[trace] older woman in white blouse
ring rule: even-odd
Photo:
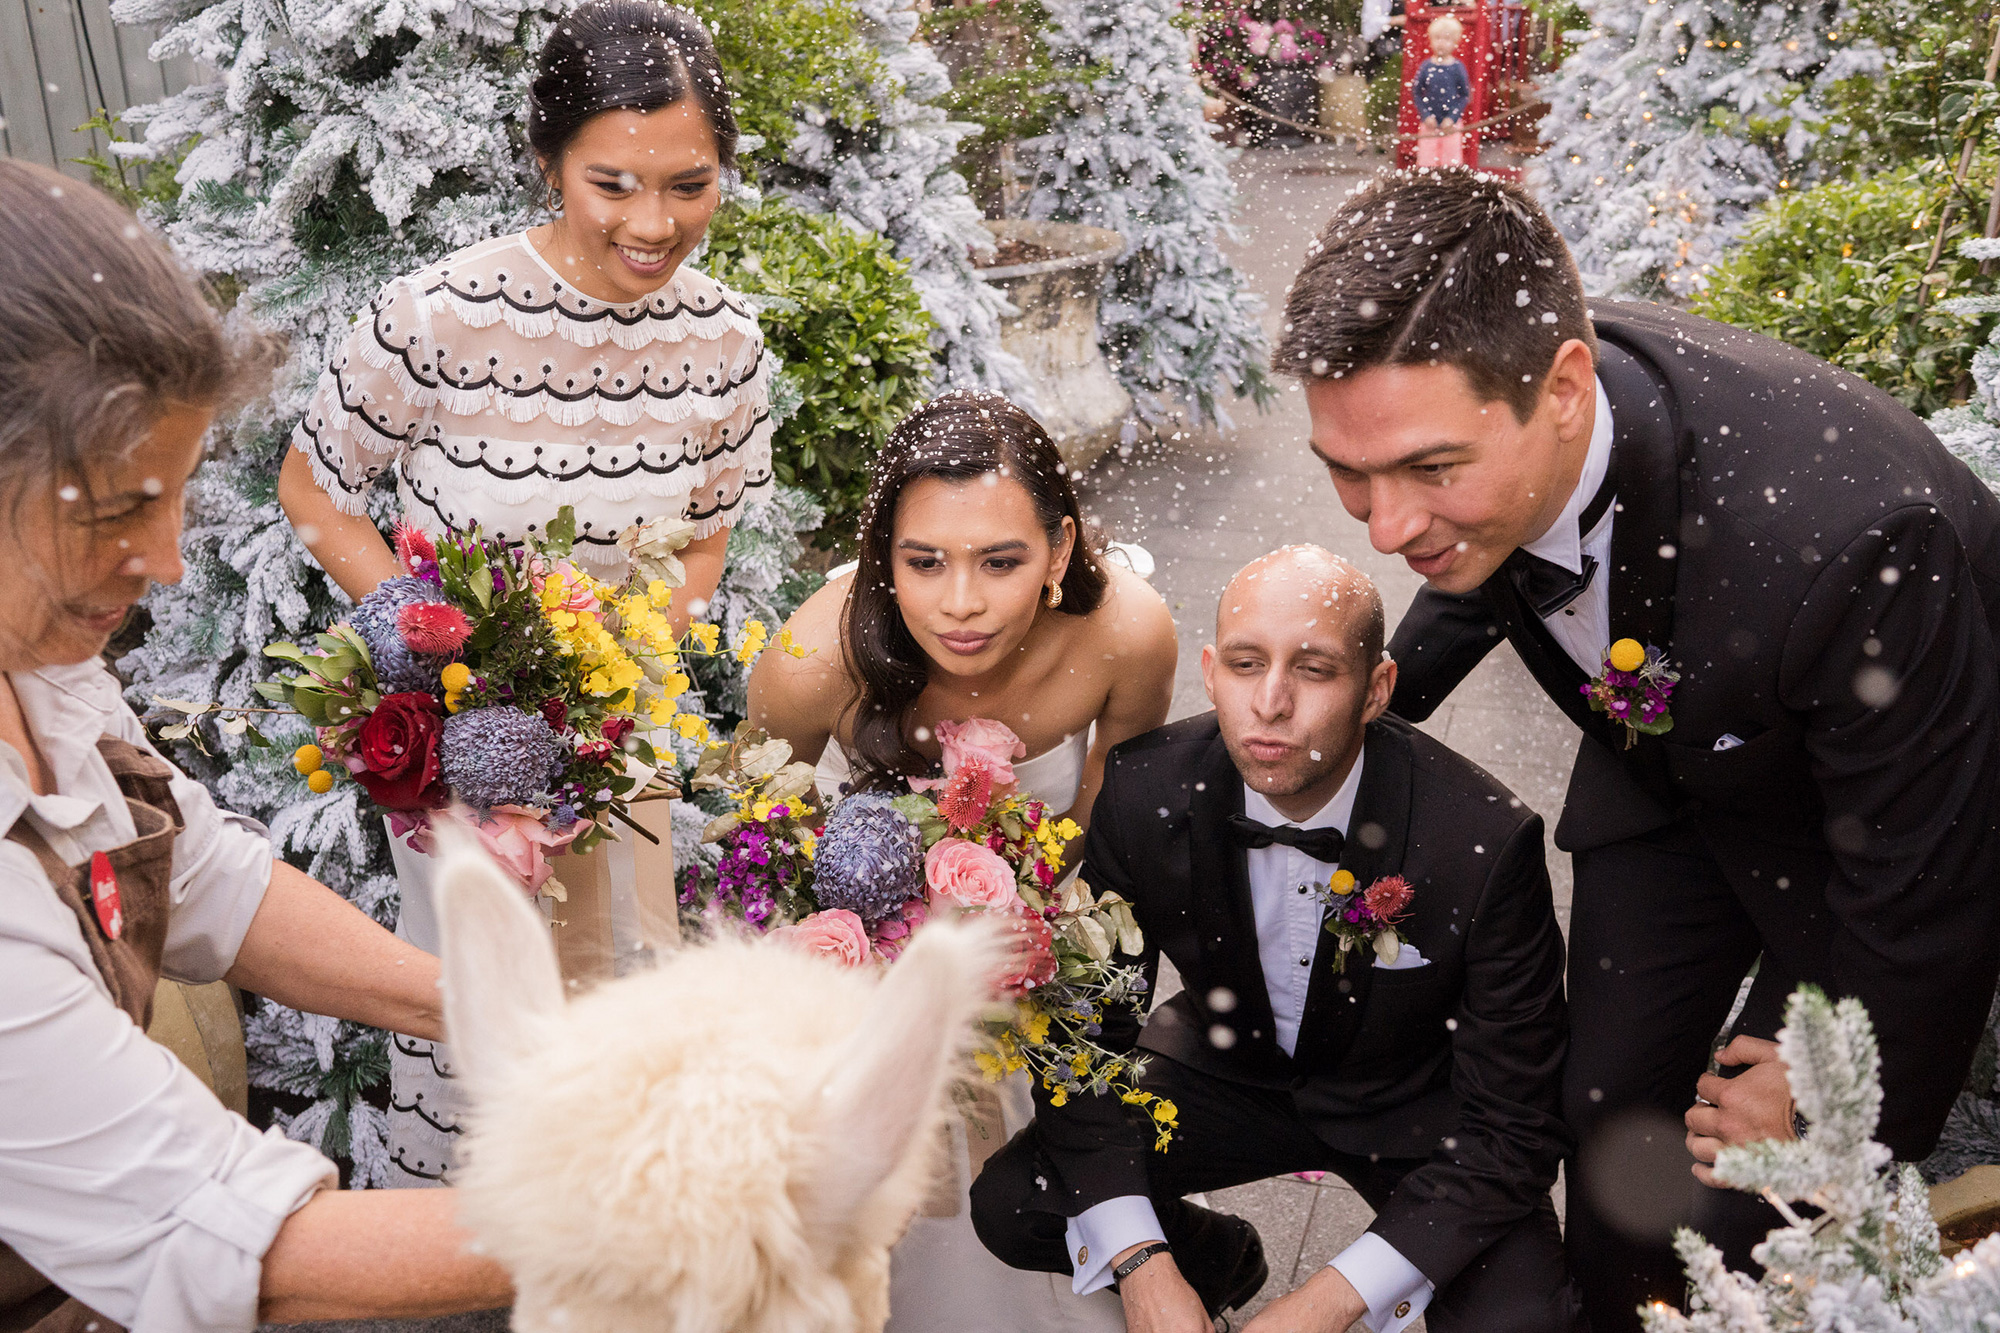
[[[0,534],[0,832],[0,1328],[37,1330],[250,1330],[257,1322],[435,1313],[506,1305],[509,1284],[495,1265],[464,1253],[448,1193],[343,1193],[332,1164],[310,1147],[252,1129],[140,1028],[156,979],[227,980],[291,1006],[430,1037],[441,1035],[437,963],[281,861],[258,825],[224,812],[155,753],[98,654],[151,582],[178,580],[182,497],[213,413],[230,390],[232,362],[212,313],[172,259],[109,200],[52,172],[0,159]]]

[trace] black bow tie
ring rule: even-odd
[[[1242,814],[1231,814],[1226,821],[1233,840],[1247,849],[1260,849],[1280,844],[1295,848],[1314,860],[1338,866],[1344,846],[1344,834],[1337,828],[1304,829],[1290,826],[1271,827]]]
[[[1502,565],[1507,576],[1522,598],[1539,618],[1548,620],[1587,591],[1598,567],[1597,559],[1587,554],[1582,556],[1582,571],[1573,574],[1560,565],[1517,548]]]

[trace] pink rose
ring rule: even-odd
[[[858,914],[845,909],[829,909],[812,914],[796,924],[774,933],[787,943],[845,966],[854,967],[862,965],[869,959],[870,946],[865,926]]]
[[[1018,905],[1014,871],[1001,857],[985,846],[960,838],[945,838],[936,843],[925,856],[925,870],[931,908],[946,904],[965,910],[1011,910]]]
[[[899,911],[876,925],[874,942],[876,950],[883,958],[893,962],[907,947],[915,931],[927,921],[929,913],[928,904],[919,898],[904,902]]]
[[[545,858],[562,853],[590,824],[582,819],[560,832],[547,827],[545,812],[516,805],[499,805],[484,816],[465,807],[456,807],[451,814],[475,830],[486,850],[530,892],[538,892],[554,871]]]
[[[597,613],[600,608],[597,598],[585,582],[586,575],[569,561],[560,559],[552,565],[540,555],[531,555],[528,564],[531,586],[540,593],[549,576],[560,575],[564,581],[564,599],[553,608],[574,613]]]
[[[945,779],[914,780],[910,784],[914,790],[925,791],[940,786],[953,777],[969,758],[983,758],[991,770],[995,795],[1007,795],[1017,782],[1011,760],[1026,758],[1026,746],[1004,723],[975,717],[964,722],[941,721],[936,729],[942,752]]]

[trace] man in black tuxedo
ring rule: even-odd
[[[1143,1023],[1132,1010],[1104,1015],[1102,1044],[1147,1058],[1142,1087],[1173,1104],[1179,1122],[1167,1151],[1153,1151],[1150,1124],[1111,1095],[1075,1095],[1059,1106],[1039,1089],[1037,1120],[991,1159],[972,1190],[973,1221],[988,1249],[1016,1268],[1072,1273],[1079,1293],[1117,1282],[1134,1333],[1193,1333],[1259,1291],[1268,1275],[1254,1227],[1185,1202],[1183,1195],[1308,1169],[1341,1174],[1378,1213],[1367,1235],[1247,1325],[1256,1333],[1397,1332],[1423,1313],[1434,1333],[1562,1333],[1582,1326],[1548,1190],[1571,1140],[1555,1112],[1564,1039],[1561,942],[1545,868],[1542,823],[1502,786],[1441,744],[1384,715],[1397,671],[1384,657],[1381,602],[1366,578],[1317,547],[1288,548],[1250,565],[1226,589],[1201,669],[1215,712],[1163,727],[1113,749],[1086,840],[1081,874],[1096,888],[1130,899],[1146,940],[1148,977],[1164,952],[1186,984]],[[1400,875],[1415,891],[1398,929],[1403,944],[1343,952],[1315,886],[1329,886],[1339,869],[1355,894]]]
[[[1703,1183],[1718,1146],[1793,1135],[1794,1117],[1772,1037],[1787,993],[1803,980],[1865,1002],[1880,1038],[1885,1097],[1879,1137],[1903,1160],[1927,1155],[1968,1070],[2000,966],[2000,691],[1994,643],[2000,615],[2000,537],[1994,497],[1909,412],[1861,380],[1784,345],[1660,306],[1599,302],[1589,311],[1571,257],[1545,215],[1516,188],[1459,170],[1392,177],[1349,199],[1314,246],[1291,292],[1277,366],[1304,379],[1313,440],[1346,509],[1428,581],[1390,647],[1402,670],[1391,708],[1423,719],[1503,636],[1583,735],[1556,841],[1575,856],[1564,1115],[1583,1143],[1567,1188],[1569,1250],[1596,1333],[1637,1327],[1640,1301],[1679,1301],[1685,1287],[1664,1233],[1677,1214],[1690,1217],[1741,1264],[1775,1216],[1747,1196],[1695,1187],[1673,1163],[1644,1183],[1644,1143],[1683,1132]],[[1678,676],[1664,734],[1637,732],[1590,708],[1584,691],[1617,641],[1657,648]],[[1719,1075],[1703,1072],[1747,970],[1761,967]]]

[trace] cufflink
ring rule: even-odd
[[[1400,1319],[1409,1315],[1411,1308],[1411,1303],[1406,1300],[1395,1307],[1394,1313],[1394,1317]]]
[[[1087,1245],[1080,1247],[1077,1253],[1077,1263],[1085,1266],[1088,1262],[1089,1251]]]

